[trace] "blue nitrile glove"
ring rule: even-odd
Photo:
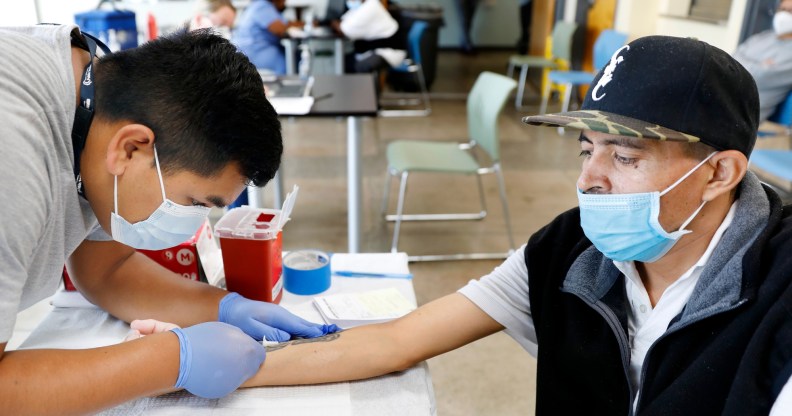
[[[175,386],[177,388],[184,388],[191,393],[204,398],[217,398],[222,397],[235,390],[245,381],[254,375],[265,360],[266,350],[263,346],[233,326],[218,322],[208,322],[185,328],[177,328],[170,330],[178,336],[180,344],[180,360],[179,373]]]
[[[340,329],[335,325],[314,324],[294,315],[282,307],[271,303],[249,300],[236,293],[230,293],[221,300],[219,307],[219,320],[237,327],[241,329],[250,336],[257,340],[261,340],[265,337],[269,341],[275,341],[279,342],[288,341],[293,335],[305,338],[313,338],[336,332]]]

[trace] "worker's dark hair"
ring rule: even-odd
[[[279,121],[276,113],[266,98],[261,78],[253,64],[228,41],[208,30],[187,31],[181,30],[173,34],[155,39],[135,48],[106,55],[99,60],[95,70],[96,116],[109,121],[127,120],[145,125],[153,130],[158,154],[163,170],[167,172],[186,170],[205,177],[215,176],[231,162],[236,162],[249,183],[261,186],[273,178],[279,166],[283,147]]]

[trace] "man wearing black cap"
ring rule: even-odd
[[[577,185],[580,207],[565,212],[531,237],[525,246],[488,275],[391,323],[356,328],[309,343],[287,346],[269,354],[263,370],[248,383],[252,385],[324,382],[367,377],[400,370],[503,329],[537,358],[537,414],[685,414],[768,414],[792,372],[792,255],[792,221],[789,210],[746,168],[757,130],[758,100],[755,85],[749,73],[726,53],[697,40],[655,36],[636,40],[620,49],[595,79],[580,111],[526,117],[526,123],[579,129],[583,161]]]

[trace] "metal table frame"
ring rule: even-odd
[[[360,242],[362,223],[362,146],[361,117],[377,117],[377,106],[374,79],[371,74],[347,74],[345,75],[324,75],[316,76],[313,88],[313,96],[330,96],[325,99],[316,102],[307,115],[294,115],[294,117],[345,117],[347,125],[347,176],[348,234],[348,253],[360,253]],[[280,207],[284,194],[283,173],[279,170],[275,178],[275,206]],[[258,189],[249,189],[249,201],[259,201]],[[283,113],[282,116],[292,116]]]

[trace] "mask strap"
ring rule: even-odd
[[[156,166],[162,193],[163,203],[166,199],[166,198],[163,179],[162,176],[156,148],[156,145],[153,146]]]
[[[694,219],[704,206],[705,205],[707,201],[703,201],[701,204],[694,212],[680,227],[677,231],[684,231],[686,226]]]
[[[114,175],[114,211],[118,216],[118,212],[117,193],[117,175]]]
[[[674,183],[659,194],[660,198],[663,196],[682,182],[693,173],[713,156],[718,152],[713,152],[685,174]]]

